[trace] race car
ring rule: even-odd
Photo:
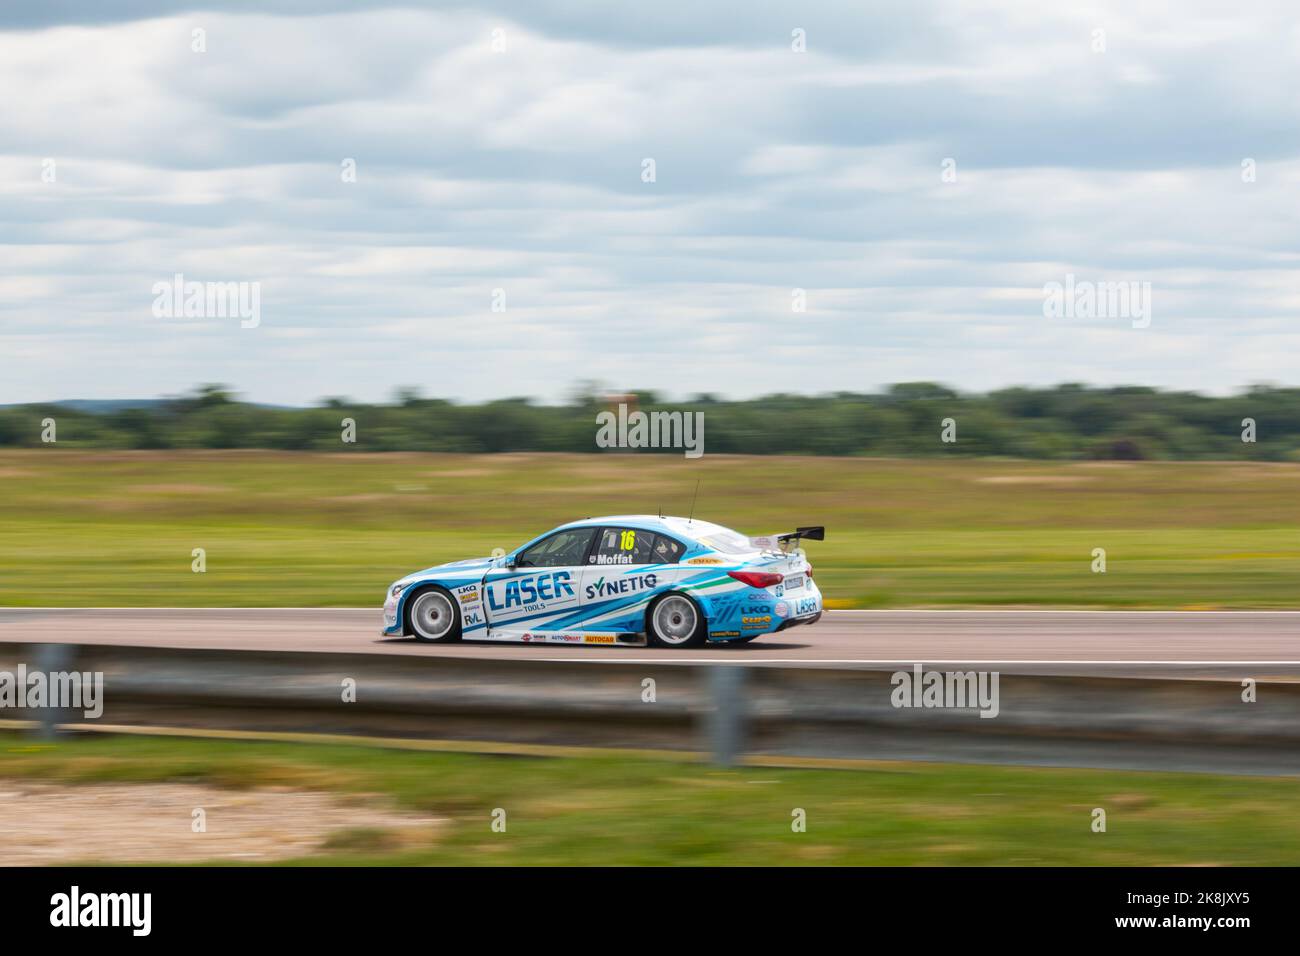
[[[816,623],[824,605],[800,540],[824,540],[824,527],[801,527],[789,533],[750,538],[722,526],[690,518],[634,515],[590,518],[559,526],[503,555],[448,563],[407,575],[388,587],[381,633],[440,643],[460,640],[651,646],[679,648],[726,642],[741,643],[797,625]]]

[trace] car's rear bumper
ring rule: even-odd
[[[790,619],[787,620],[777,627],[772,633],[782,631],[794,626],[815,624],[820,618],[823,612],[819,611],[812,615],[805,617]]]
[[[776,594],[775,589],[753,590],[739,596],[737,603],[720,603],[710,608],[713,613],[709,621],[709,641],[722,643],[742,639],[747,639],[781,631],[800,624],[813,624],[820,618],[823,610],[823,598],[816,584],[810,579],[796,592]]]
[[[812,623],[821,616],[823,609],[823,598],[819,588],[809,579],[804,589],[785,595],[776,607],[776,614],[785,622],[774,630],[781,630],[797,624]],[[788,613],[782,615],[780,607],[783,602],[788,607]]]

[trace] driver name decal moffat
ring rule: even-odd
[[[623,594],[654,588],[657,584],[657,576],[653,573],[613,578],[603,577],[585,587],[585,597],[589,600],[599,597],[613,597]]]

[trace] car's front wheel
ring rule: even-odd
[[[707,640],[707,623],[696,602],[686,595],[674,593],[660,597],[647,611],[647,632],[650,644],[654,646],[676,648],[703,646]]]
[[[406,613],[408,631],[418,640],[430,642],[447,642],[459,640],[461,633],[461,623],[457,603],[449,592],[439,587],[429,587],[416,592],[409,600]]]

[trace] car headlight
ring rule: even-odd
[[[389,594],[390,597],[397,597],[409,584],[400,582],[392,585]]]

